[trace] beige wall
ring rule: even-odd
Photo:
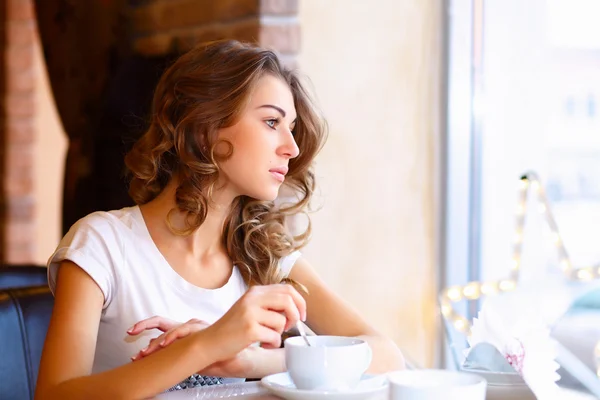
[[[37,38],[35,57],[36,76],[37,81],[35,86],[36,98],[36,130],[35,165],[36,233],[35,241],[36,245],[35,257],[33,262],[44,265],[60,240],[62,219],[62,198],[64,167],[64,163],[67,146],[67,139],[58,116],[47,75],[39,38]]]
[[[299,3],[302,34],[302,50],[299,60],[300,68],[310,78],[330,125],[329,141],[318,160],[317,173],[320,180],[320,204],[324,207],[313,216],[314,237],[305,254],[328,283],[347,300],[359,309],[368,320],[395,340],[408,356],[425,366],[433,365],[436,340],[435,273],[436,202],[435,197],[436,165],[440,118],[442,42],[441,3],[436,0],[380,0],[376,2],[353,0],[304,0]]]
[[[441,9],[438,0],[380,0],[373,2],[358,0],[302,0],[300,4],[303,49],[299,59],[300,67],[311,79],[330,124],[330,138],[318,160],[321,210],[313,215],[314,237],[305,254],[334,289],[361,311],[370,322],[393,338],[409,356],[427,367],[433,364],[436,322],[435,311],[435,252],[436,200],[434,196],[437,146],[439,133],[441,57]],[[37,249],[36,262],[44,263],[60,238],[62,186],[66,139],[56,112],[45,72],[38,74],[37,97],[39,136],[36,149]],[[39,50],[36,57],[39,68],[43,72],[43,59]]]

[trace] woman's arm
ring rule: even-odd
[[[373,360],[368,372],[373,374],[382,373],[406,368],[404,358],[398,347],[389,339],[368,325],[356,311],[331,290],[324,283],[305,259],[301,258],[295,263],[289,277],[293,280],[305,286],[308,290],[308,295],[304,295],[307,306],[307,325],[318,334],[360,337],[368,342],[373,352]],[[251,348],[241,353],[228,363],[222,369],[216,370],[211,365],[205,373],[214,373],[218,376],[242,376],[248,378],[261,378],[267,375],[286,371],[284,349],[273,349]]]
[[[189,337],[172,346],[163,353],[134,364],[129,364],[119,368],[90,376],[95,350],[101,312],[104,299],[101,290],[87,273],[71,262],[66,261],[60,266],[53,312],[50,323],[43,352],[36,391],[36,399],[105,398],[124,398],[131,399],[152,396],[181,381],[181,377],[189,375],[213,362],[219,355],[210,353],[219,346],[210,346],[207,338]],[[205,351],[198,351],[201,346]]]
[[[307,319],[307,325],[318,334],[360,337],[368,342],[373,352],[373,360],[368,372],[373,373],[382,373],[405,368],[404,357],[396,345],[389,339],[368,325],[358,313],[325,285],[305,259],[300,258],[295,264],[290,274],[290,278],[306,287],[309,293],[305,298],[308,310]],[[260,378],[268,375],[285,371],[285,358],[283,349],[248,348],[228,360],[214,364],[198,372],[205,375],[231,377]],[[151,346],[148,353],[153,353],[163,348],[159,346]]]
[[[318,334],[327,335],[353,336],[360,337],[368,342],[373,352],[373,360],[368,372],[373,373],[381,373],[405,368],[404,358],[398,347],[388,338],[367,324],[357,312],[330,289],[325,284],[310,265],[304,258],[300,258],[294,266],[290,274],[290,278],[308,288],[309,295],[304,295],[307,305],[307,325]]]
[[[278,348],[274,349],[252,346],[243,350],[230,359],[217,362],[198,372],[200,375],[239,378],[259,378],[286,370],[283,349]],[[164,333],[150,340],[149,345],[133,357],[131,361],[138,361],[168,346],[176,341],[186,337],[195,332],[205,329],[210,326],[201,320],[193,319],[185,323],[177,322],[164,317],[155,316],[139,321],[126,333],[133,335],[137,335],[146,330],[157,329]],[[289,324],[286,328],[290,328]]]
[[[101,312],[104,299],[100,288],[82,269],[70,262],[63,262],[59,270],[54,308],[41,361],[35,399],[136,399],[147,398],[163,391],[190,375],[216,362],[228,359],[256,341],[278,345],[280,334],[287,324],[305,315],[305,301],[291,288],[284,285],[253,288],[240,299],[226,315],[209,328],[193,333],[151,356],[106,372],[90,375],[92,367]]]

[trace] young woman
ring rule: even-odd
[[[290,236],[285,227],[285,218],[303,211],[309,202],[315,185],[311,164],[325,141],[325,125],[296,74],[284,68],[272,51],[232,41],[222,41],[201,45],[179,58],[162,76],[155,93],[150,127],[125,158],[132,175],[130,193],[138,206],[115,211],[94,213],[78,221],[64,237],[49,261],[49,283],[55,295],[55,305],[41,362],[36,399],[103,398],[145,398],[169,389],[189,377],[226,377],[257,378],[286,369],[280,344],[281,333],[303,319],[316,333],[365,337],[374,351],[371,373],[404,367],[402,356],[394,344],[364,322],[358,314],[325,286],[299,252],[308,235]],[[296,194],[296,203],[289,205],[274,204],[282,184]],[[160,333],[155,328],[169,333],[152,342]]]

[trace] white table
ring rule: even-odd
[[[260,386],[259,382],[245,382],[247,383],[230,384],[194,389],[182,390],[161,395],[155,398],[157,400],[188,400],[192,399],[199,400],[203,400],[229,398],[244,399],[281,400],[279,397],[270,395],[268,391]],[[556,399],[567,400],[594,400],[594,397],[578,392],[570,390],[562,389],[561,396]],[[379,399],[374,398],[373,400],[387,400],[387,395],[383,394]]]
[[[215,399],[234,397],[237,399],[261,399],[280,400],[278,397],[270,395],[268,391],[261,387],[260,383],[256,382],[247,382],[243,383],[227,384],[222,385],[176,391],[163,394],[154,399],[161,400],[202,399],[202,400]]]

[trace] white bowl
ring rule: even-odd
[[[502,372],[494,372],[479,370],[469,370],[469,372],[483,377],[487,382],[487,393],[486,400],[510,400],[514,399],[525,400],[536,400],[536,397],[522,378],[518,373]]]
[[[444,370],[425,369],[423,370],[409,370],[393,372],[388,374],[390,396],[390,400],[424,400],[447,399],[476,400],[486,400],[486,380],[482,377],[478,375],[464,372]]]

